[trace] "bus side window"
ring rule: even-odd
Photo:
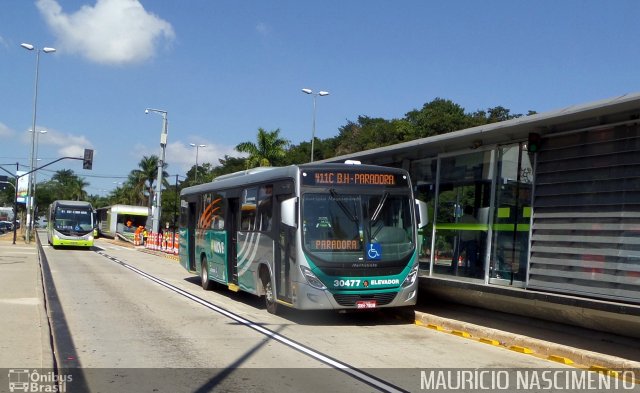
[[[271,185],[260,186],[258,197],[258,220],[259,230],[264,231],[271,231],[273,212],[273,186]]]
[[[254,187],[243,190],[243,193],[241,203],[240,221],[241,223],[240,230],[245,231],[251,231],[256,230],[256,202],[257,188]]]

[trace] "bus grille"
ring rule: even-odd
[[[391,292],[389,293],[381,293],[361,295],[339,294],[333,294],[334,298],[339,305],[344,306],[355,306],[357,301],[368,300],[376,300],[377,305],[380,306],[386,305],[391,303],[394,299],[398,292]]]
[[[372,276],[370,275],[382,276],[399,275],[406,267],[406,263],[405,265],[386,267],[364,268],[338,267],[334,268],[322,266],[321,269],[324,273],[330,276],[355,277]]]

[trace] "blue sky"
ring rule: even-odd
[[[199,150],[198,161],[215,163],[226,154],[239,156],[232,148],[240,142],[254,141],[258,128],[281,130],[281,136],[296,144],[311,139],[312,99],[300,89],[327,90],[331,95],[317,98],[316,135],[321,138],[336,136],[340,127],[362,115],[395,119],[437,97],[449,99],[463,106],[467,112],[502,105],[515,113],[542,112],[640,91],[640,24],[640,1],[481,1],[373,0],[327,1],[137,0],[4,0],[0,4],[0,164],[12,171],[18,161],[26,169],[29,162],[35,75],[35,53],[21,48],[21,42],[58,49],[55,53],[41,54],[36,129],[49,131],[38,139],[38,156],[43,164],[65,155],[81,156],[83,148],[95,149],[93,171],[82,170],[81,162],[67,159],[38,173],[38,181],[49,178],[56,169],[71,169],[89,182],[88,193],[105,195],[123,181],[143,155],[160,154],[159,140],[163,118],[157,114],[144,115],[145,107],[167,110],[169,122],[167,157],[168,173],[183,175],[195,162],[195,152],[188,143],[208,145]]]

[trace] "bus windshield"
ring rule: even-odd
[[[68,206],[58,206],[55,212],[54,221],[53,223],[54,229],[63,234],[84,234],[93,231],[92,212],[91,208],[84,209],[84,208]]]
[[[367,261],[376,262],[393,261],[405,258],[413,251],[415,242],[412,225],[411,200],[409,194],[384,192],[380,193],[341,193],[335,189],[330,189],[329,194],[308,192],[302,196],[303,242],[305,249],[311,257],[327,262],[348,262]]]

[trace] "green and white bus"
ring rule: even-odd
[[[47,233],[48,243],[55,247],[61,246],[92,247],[94,243],[94,211],[92,205],[88,202],[83,201],[61,200],[55,200],[49,207],[48,216]]]
[[[263,167],[218,177],[212,182],[183,189],[181,193],[179,240],[180,263],[188,270],[200,275],[203,289],[211,289],[214,283],[222,284],[234,291],[243,290],[265,298],[267,310],[275,314],[280,305],[298,309],[369,309],[415,305],[417,299],[418,243],[417,229],[427,224],[426,204],[414,199],[409,174],[403,169],[354,164],[328,164],[318,163],[280,167]]]
[[[96,226],[100,236],[114,238],[119,234],[133,241],[135,229],[139,226],[146,226],[149,209],[144,206],[140,206],[118,204],[96,209]]]

